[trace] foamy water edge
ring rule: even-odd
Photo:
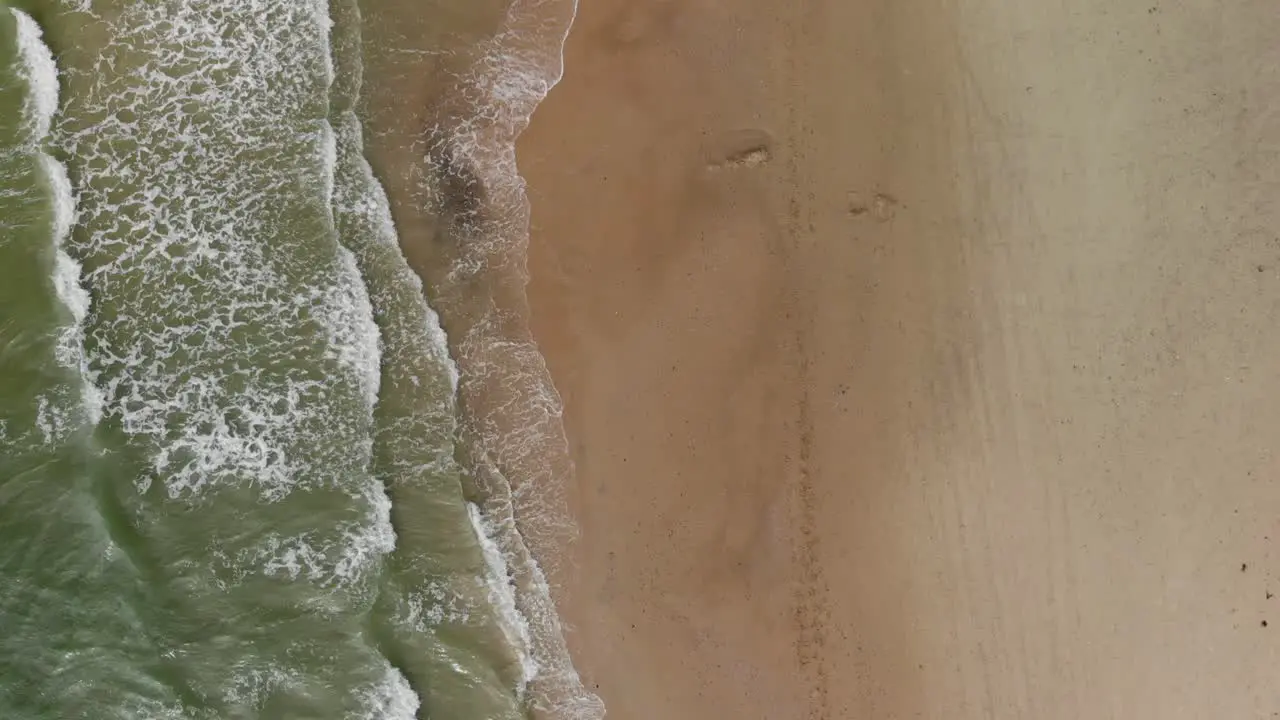
[[[527,627],[530,660],[537,673],[529,680],[528,703],[534,711],[565,720],[593,720],[606,715],[602,701],[584,686],[571,659],[544,566],[556,570],[576,532],[563,498],[573,470],[562,421],[563,404],[527,326],[528,302],[522,291],[518,308],[494,308],[456,341],[456,352],[463,367],[462,390],[479,397],[495,392],[509,399],[498,410],[465,417],[471,441],[477,445],[478,479],[487,496],[482,504],[481,530],[501,553],[521,622],[513,628],[520,642]],[[466,107],[431,130],[426,156],[443,177],[463,166],[478,174],[494,217],[458,228],[460,254],[451,266],[447,282],[457,286],[489,271],[514,271],[522,287],[527,286],[528,200],[516,161],[515,144],[539,105],[563,75],[565,42],[577,13],[577,0],[517,0],[509,8],[503,25],[456,91]],[[514,336],[508,331],[513,313],[525,320]],[[444,208],[446,199],[436,191],[434,205]],[[569,16],[561,21],[554,14],[567,7]]]

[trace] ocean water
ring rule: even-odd
[[[493,29],[460,44],[468,2],[413,5],[402,0],[33,0],[0,5],[0,718],[281,718],[594,718],[604,714],[571,665],[546,581],[571,530],[561,506],[567,466],[557,398],[521,319],[526,207],[512,152],[513,137],[555,78],[572,4],[517,3],[495,8]],[[384,21],[406,12],[433,29],[413,38],[422,54],[387,53],[404,34]],[[420,70],[437,90],[409,113],[396,89]],[[439,245],[468,252],[414,252]]]

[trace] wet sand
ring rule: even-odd
[[[1273,48],[1280,19],[1263,1],[1161,5],[853,2],[585,0],[568,44],[566,77],[539,109],[518,150],[533,207],[529,292],[535,333],[563,399],[576,476],[571,500],[582,534],[560,602],[579,669],[617,718],[1141,718],[1266,717],[1280,709],[1274,677],[1280,620],[1276,558],[1280,332],[1280,162],[1280,53]]]

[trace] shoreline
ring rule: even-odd
[[[555,720],[590,720],[606,714],[598,698],[583,686],[568,650],[553,591],[562,574],[559,559],[575,533],[561,498],[573,474],[561,421],[562,404],[528,328],[527,282],[528,202],[515,151],[516,140],[563,71],[563,45],[577,11],[577,0],[553,0],[568,10],[563,20],[548,19],[544,2],[518,0],[508,7],[495,35],[481,44],[478,59],[449,92],[462,99],[464,123],[444,121],[430,131],[425,151],[441,184],[434,205],[453,249],[444,275],[441,310],[463,375],[458,389],[471,490],[479,493],[488,541],[501,551],[536,671],[527,681],[530,714]]]
[[[438,314],[460,375],[457,391],[459,416],[458,458],[465,469],[463,495],[480,508],[487,540],[502,558],[516,609],[527,632],[527,650],[538,670],[529,681],[525,698],[534,716],[569,720],[601,717],[598,698],[583,688],[568,653],[550,589],[559,581],[559,551],[573,535],[561,498],[569,468],[560,420],[559,400],[526,328],[524,249],[527,243],[527,203],[514,152],[515,138],[561,72],[563,40],[576,9],[574,0],[520,0],[471,5],[459,10],[450,35],[426,26],[420,37],[408,29],[426,20],[412,6],[387,5],[377,23],[406,47],[383,50],[381,84],[366,101],[381,132],[375,132],[371,159],[388,186],[406,260],[423,280],[430,305]],[[417,65],[401,65],[396,53],[430,58],[429,71],[419,74]]]

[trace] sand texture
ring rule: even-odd
[[[1280,519],[1280,156],[1280,12],[1264,1],[1168,3],[864,0],[584,0],[567,48],[565,77],[537,112],[518,149],[533,208],[529,292],[536,336],[566,405],[566,425],[577,470],[571,501],[582,534],[560,602],[578,667],[617,720],[908,718],[1267,718],[1279,713]]]

